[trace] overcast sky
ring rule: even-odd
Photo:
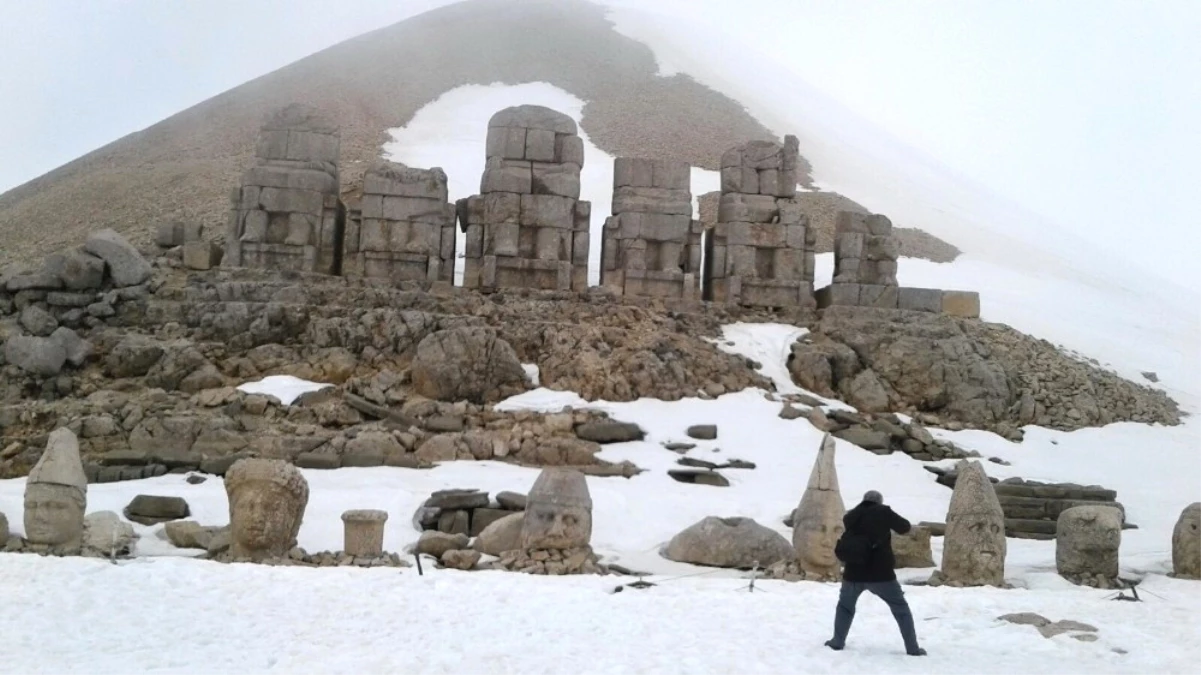
[[[763,15],[763,33],[737,28],[762,51],[785,58],[808,81],[903,140],[971,178],[1152,271],[1195,289],[1201,287],[1201,44],[1201,0],[717,0],[646,0],[653,7],[699,7],[724,1]],[[350,37],[449,2],[433,0],[0,0],[0,191],[14,187],[80,155],[243,82]]]

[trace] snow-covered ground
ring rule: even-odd
[[[774,394],[751,389],[714,400],[587,402],[572,393],[538,389],[505,402],[505,409],[594,406],[647,429],[645,441],[606,446],[603,460],[630,460],[647,471],[631,479],[589,477],[594,506],[594,546],[603,559],[650,573],[657,587],[611,593],[622,578],[538,578],[499,572],[275,568],[196,561],[161,538],[161,526],[138,526],[137,559],[113,565],[103,561],[0,554],[0,586],[12,611],[1,625],[0,672],[548,672],[694,673],[747,672],[1192,672],[1201,660],[1201,583],[1169,579],[1171,529],[1183,506],[1201,497],[1201,420],[1194,416],[1178,427],[1119,424],[1067,433],[1028,427],[1020,445],[985,432],[934,432],[1012,465],[985,464],[994,476],[1099,483],[1116,490],[1137,530],[1123,531],[1122,572],[1143,579],[1144,603],[1111,602],[1107,592],[1074,587],[1054,574],[1054,542],[1010,540],[1006,573],[1015,590],[911,587],[907,590],[929,658],[907,659],[886,608],[869,597],[862,601],[847,652],[825,650],[837,585],[757,581],[755,593],[745,592],[745,575],[672,563],[657,552],[672,535],[706,516],[747,516],[786,535],[781,519],[797,505],[822,435],[805,420],[782,421]],[[968,253],[951,265],[903,259],[898,274],[903,285],[981,290],[984,317],[1052,341],[1137,381],[1146,369],[1191,413],[1201,406],[1200,322],[1188,299],[1169,294],[944,175],[840,117],[800,84],[786,87],[787,73],[698,29],[625,7],[612,15],[620,30],[652,46],[665,73],[681,71],[736,98],[778,134],[800,132],[818,181],[894,218],[898,225],[921,227],[961,245]],[[527,492],[538,472],[498,462],[449,462],[430,470],[387,468],[304,471],[312,491],[298,543],[310,551],[340,549],[344,509],[387,509],[385,547],[398,552],[418,538],[409,517],[430,492],[452,486]],[[412,166],[445,168],[453,200],[479,191],[487,119],[503,106],[545,104],[579,120],[584,101],[545,83],[458,87],[420,111],[406,128],[394,130],[384,155]],[[910,520],[943,521],[950,495],[919,463],[899,454],[881,457],[839,441],[837,463],[845,502],[873,488]],[[89,486],[88,511],[120,510],[137,494],[179,495],[187,499],[198,522],[217,525],[229,520],[221,480],[191,485],[180,475]],[[787,325],[731,325],[717,346],[755,359],[780,392],[794,391],[782,360],[801,329]],[[754,461],[754,470],[725,470],[730,488],[680,484],[665,475],[680,456],[661,447],[698,422],[718,424],[718,440],[697,442],[693,458]],[[613,162],[583,135],[587,147],[581,194],[593,204],[593,243],[609,209]],[[1033,628],[997,622],[998,615],[1023,610],[1097,625],[1098,642],[1043,638]],[[0,481],[0,510],[21,533],[24,479]],[[287,401],[308,389],[300,382],[247,383]],[[717,174],[696,170],[693,194],[717,189]],[[832,256],[819,256],[818,286],[831,278]],[[901,570],[903,580],[925,579],[930,570]],[[594,283],[599,245],[592,248]]]

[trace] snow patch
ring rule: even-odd
[[[278,400],[284,406],[291,405],[296,399],[305,394],[332,387],[332,384],[314,382],[288,375],[275,375],[266,377],[258,381],[245,383],[237,387],[238,390],[249,394],[260,394],[269,396]]]

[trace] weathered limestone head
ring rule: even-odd
[[[50,433],[45,451],[28,476],[24,497],[24,523],[26,540],[33,544],[68,553],[77,552],[81,546],[86,506],[87,481],[80,458],[78,439],[69,429],[61,428]]]
[[[958,462],[956,481],[947,515],[941,573],[946,582],[953,585],[968,586],[990,585],[1001,586],[1004,581],[1004,563],[1007,549],[1006,544],[1003,512],[993,487],[979,461],[965,461]]]
[[[823,437],[821,446],[807,485],[794,516],[793,544],[799,565],[808,578],[825,579],[837,579],[840,573],[840,564],[834,553],[834,548],[844,529],[845,506],[841,497],[835,463],[835,441],[827,434]]]
[[[589,545],[592,531],[592,502],[585,477],[580,471],[561,468],[546,468],[541,472],[527,496],[527,505],[522,525],[521,542],[522,549],[538,549],[555,550],[585,547]]]
[[[1107,580],[1118,576],[1122,520],[1122,513],[1116,506],[1084,505],[1066,509],[1060,514],[1057,522],[1056,547],[1056,564],[1058,573],[1066,577],[1103,575]]]
[[[224,477],[229,504],[231,529],[231,554],[236,558],[249,558],[256,561],[284,555],[294,547],[309,495],[307,482],[297,468],[281,460],[243,459],[233,464]]]
[[[1174,575],[1182,578],[1201,579],[1201,502],[1194,502],[1183,510],[1174,528],[1172,543],[1172,558]]]

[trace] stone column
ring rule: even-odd
[[[384,526],[388,516],[387,512],[380,510],[350,510],[343,513],[341,517],[344,523],[344,552],[355,557],[377,557],[383,555],[383,546]]]

